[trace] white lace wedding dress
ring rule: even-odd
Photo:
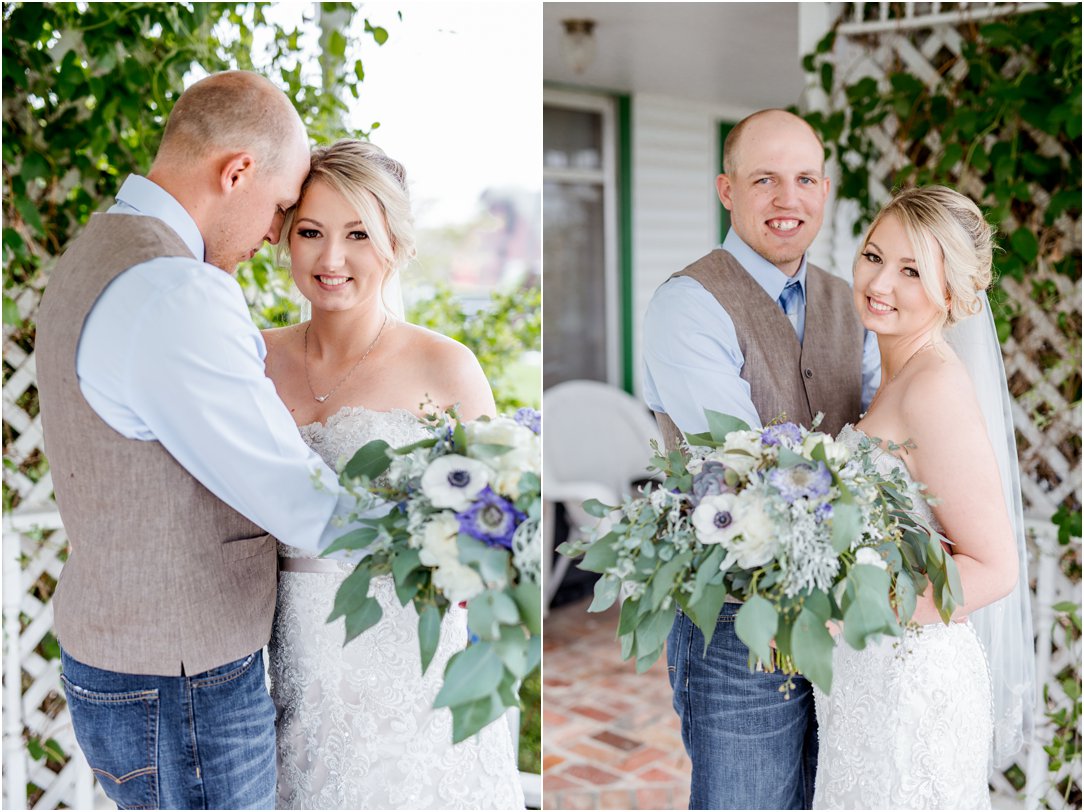
[[[466,611],[453,606],[443,620],[439,647],[424,678],[421,674],[415,609],[399,605],[390,575],[376,578],[369,589],[383,607],[383,619],[344,647],[344,620],[327,623],[337,588],[353,568],[338,563],[334,572],[281,572],[275,621],[269,649],[269,673],[277,714],[278,808],[312,809],[523,809],[524,803],[509,726],[503,716],[470,739],[452,746],[452,718],[448,709],[432,710],[447,659],[467,643]],[[424,437],[420,422],[407,411],[380,412],[347,406],[323,423],[301,426],[302,436],[334,469],[370,440],[383,439],[396,448]],[[301,558],[299,551],[280,545],[280,556]]]
[[[834,650],[832,694],[814,693],[820,738],[813,809],[975,809],[991,807],[987,780],[992,723],[991,684],[986,657],[970,623],[937,624],[906,633],[903,638],[883,638],[858,652],[840,641]],[[906,467],[891,454],[875,451],[877,467],[884,472]],[[836,439],[855,449],[864,435],[852,426],[845,426]],[[922,502],[917,509],[932,520],[929,508]]]

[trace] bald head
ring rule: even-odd
[[[262,171],[277,171],[283,158],[291,154],[287,145],[307,142],[307,136],[300,118],[284,93],[265,77],[246,71],[228,71],[209,76],[195,83],[182,94],[172,109],[153,168],[159,171],[168,167],[192,167],[194,163],[232,153],[250,153],[255,157]]]
[[[780,128],[802,135],[807,135],[817,142],[823,156],[823,141],[813,128],[802,118],[782,109],[765,109],[752,114],[740,121],[729,133],[724,143],[723,171],[729,175],[735,174],[741,159],[742,140],[749,133],[754,140],[762,132],[773,131]]]

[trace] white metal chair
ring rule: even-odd
[[[581,535],[585,527],[593,527],[598,520],[583,511],[582,502],[592,498],[611,505],[619,504],[632,490],[632,482],[648,478],[647,468],[652,456],[650,440],[661,440],[656,423],[642,402],[614,386],[590,380],[574,380],[555,385],[543,393],[544,432],[543,498],[544,502],[544,590],[547,609],[567,571],[570,560],[562,557],[555,565],[551,565],[555,545],[554,520],[556,504],[563,503],[569,522],[571,540]]]

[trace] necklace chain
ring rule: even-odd
[[[388,321],[388,317],[386,313],[376,336],[362,355],[325,395],[317,395],[311,381],[308,360],[308,337],[311,320],[306,326],[304,337],[304,364],[306,379],[311,395],[316,402],[322,403],[328,400],[355,371],[368,356],[376,345]]]
[[[868,414],[872,409],[881,392],[899,376],[914,358],[926,350],[935,347],[935,342],[932,339],[918,348],[890,378],[887,382],[881,384],[871,400],[866,413]]]

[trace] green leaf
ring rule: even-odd
[[[710,581],[720,574],[720,566],[726,554],[725,549],[720,545],[713,545],[704,560],[698,565],[693,584],[693,589],[689,596],[688,601],[689,605],[698,603]]]
[[[736,417],[705,408],[704,412],[707,420],[709,433],[715,441],[723,441],[727,434],[733,431],[743,431],[751,429],[748,424]]]
[[[346,37],[338,30],[332,30],[328,38],[327,45],[328,52],[333,56],[339,58],[344,57],[347,45]]]
[[[452,656],[445,671],[444,683],[434,701],[433,708],[452,707],[485,697],[495,692],[503,671],[503,666],[499,657],[491,645],[483,642],[471,645]]]
[[[364,476],[373,479],[385,472],[392,462],[388,454],[389,444],[383,440],[373,440],[361,447],[353,456],[344,468],[343,474],[351,478],[356,478]]]
[[[374,527],[361,527],[361,528],[353,530],[338,538],[321,553],[322,557],[340,550],[352,550],[363,549],[369,546],[379,533],[379,529]]]
[[[490,547],[484,543],[464,533],[460,533],[457,537],[458,555],[460,562],[467,565],[475,565],[485,582],[492,584],[500,582],[507,578],[510,556],[509,551],[499,547]]]
[[[851,647],[857,650],[865,649],[868,638],[876,634],[883,634],[892,632],[894,621],[888,602],[890,581],[888,573],[875,566],[859,564],[852,567],[847,579],[855,588],[854,600],[850,602],[844,613],[844,638]]]
[[[453,719],[453,743],[459,743],[474,735],[501,715],[505,711],[505,706],[498,692],[495,691],[490,695],[471,702],[452,706],[451,711]]]
[[[686,613],[692,621],[702,632],[705,642],[705,654],[716,629],[720,612],[728,594],[725,584],[720,583],[716,585],[710,585],[705,588],[698,600],[689,602],[685,609]]]
[[[586,552],[582,561],[578,564],[578,568],[585,571],[602,573],[611,568],[616,564],[618,557],[618,552],[612,543],[618,541],[614,536],[610,542],[611,536],[607,536],[593,543]]]
[[[3,324],[11,326],[19,326],[22,322],[18,307],[14,299],[3,293]]]
[[[895,593],[899,608],[898,609],[900,620],[906,622],[911,619],[917,606],[917,596],[914,581],[906,572],[901,572],[896,576]]]
[[[636,623],[640,614],[640,600],[630,598],[622,602],[619,616],[618,635],[623,636],[633,633],[636,627]]]
[[[591,516],[597,518],[602,518],[606,516],[616,509],[616,508],[604,504],[598,500],[593,498],[587,500],[582,503],[583,510]]]
[[[355,568],[340,585],[335,596],[332,612],[328,618],[328,622],[354,611],[370,601],[375,602],[376,598],[370,598],[368,592],[372,574],[364,561]]]
[[[519,609],[521,619],[532,635],[540,635],[542,623],[541,592],[540,588],[537,584],[524,580],[514,586],[509,592]]]
[[[34,203],[30,198],[23,196],[17,196],[14,201],[15,207],[26,223],[40,236],[44,236],[45,230],[39,213]]]
[[[739,638],[743,641],[753,654],[766,663],[770,660],[771,654],[770,642],[775,635],[779,624],[779,617],[776,609],[770,601],[758,595],[752,595],[742,606],[735,618],[735,630]]]
[[[839,502],[834,507],[831,521],[832,541],[833,548],[838,554],[849,548],[851,544],[860,532],[862,522],[861,511],[856,505],[845,502]]]
[[[587,611],[593,613],[601,612],[610,608],[616,601],[619,595],[621,583],[616,577],[605,575],[594,584],[594,597]]]
[[[421,660],[422,673],[426,673],[439,644],[442,619],[439,609],[431,604],[424,607],[419,615],[418,624],[419,644]]]
[[[826,594],[820,590],[814,590],[805,598],[804,607],[823,622],[830,620],[832,616],[832,609],[831,602]]]
[[[689,550],[676,556],[661,566],[652,578],[651,587],[651,608],[656,611],[662,604],[666,597],[672,593],[679,575],[689,563],[693,555]]]
[[[378,601],[372,599],[367,601],[359,608],[346,614],[345,623],[346,634],[344,645],[352,640],[365,631],[378,623],[382,616],[382,610]]]
[[[378,26],[374,27],[370,25],[369,21],[365,19],[365,31],[371,34],[375,42],[379,45],[383,45],[387,40],[389,35],[386,29]]]
[[[834,641],[823,620],[806,606],[799,614],[790,637],[791,652],[795,665],[802,674],[826,693],[831,692],[832,678],[832,655],[834,647]]]
[[[405,583],[407,577],[418,568],[422,566],[420,560],[420,554],[419,550],[408,548],[403,548],[396,553],[392,561],[391,567],[394,580],[397,584]]]
[[[492,641],[500,638],[500,625],[519,625],[519,611],[513,599],[503,592],[495,591],[486,591],[468,601],[468,624],[471,630],[481,638]]]
[[[1026,227],[1019,227],[1012,234],[1010,240],[1011,245],[1015,253],[1027,264],[1034,262],[1038,255],[1039,249],[1039,244],[1035,235],[1032,230]]]
[[[524,633],[522,628],[509,626],[505,626],[500,628],[500,638],[493,643],[495,650],[506,668],[517,678],[523,678],[532,670],[533,650],[537,645],[540,653],[540,638],[536,637],[528,638]]]
[[[637,627],[635,633],[635,643],[639,656],[661,649],[673,625],[676,612],[675,608],[671,608],[651,612]]]

